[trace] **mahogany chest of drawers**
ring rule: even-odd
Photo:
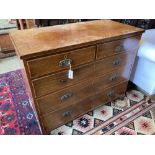
[[[143,32],[143,29],[138,28],[108,20],[98,20],[94,21],[55,26],[51,27],[37,28],[26,30],[19,30],[10,34],[17,53],[23,62],[26,74],[33,98],[34,103],[43,133],[48,134],[54,129],[99,106],[107,102],[116,98],[121,94],[125,93],[132,68],[139,44],[139,41]],[[72,80],[68,76],[68,72],[71,65],[74,75]]]

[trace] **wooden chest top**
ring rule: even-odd
[[[50,52],[50,54],[54,54],[56,52],[60,52],[63,50],[69,50],[75,48],[77,48],[91,44],[96,43],[103,41],[109,41],[113,39],[116,39],[127,36],[126,37],[134,35],[137,35],[143,32],[144,30],[142,29],[127,25],[116,22],[109,20],[95,20],[95,21],[76,23],[63,25],[55,26],[40,28],[36,28],[25,30],[18,30],[10,33],[10,35],[15,47],[18,54],[22,59],[42,54],[46,54]]]

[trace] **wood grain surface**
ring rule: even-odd
[[[89,45],[93,43],[98,43],[102,41],[109,41],[112,39],[117,38],[126,37],[130,35],[135,35],[140,34],[145,31],[142,29],[127,25],[119,23],[114,21],[108,20],[97,20],[93,21],[69,24],[54,26],[48,27],[38,28],[23,30],[18,30],[10,33],[10,35],[15,46],[16,46],[16,50],[18,54],[21,58],[39,55],[40,54],[45,54],[45,51],[52,53],[55,53],[55,50],[59,52],[63,50],[67,50],[72,48],[76,48],[82,46]]]
[[[108,20],[97,20],[95,21],[85,22],[48,27],[25,30],[13,32],[10,35],[18,55],[23,60],[27,78],[31,89],[34,102],[34,107],[37,111],[38,116],[42,130],[44,134],[49,134],[50,130],[54,129],[88,112],[107,102],[109,102],[117,98],[121,95],[125,93],[139,45],[139,41],[144,30],[138,28]],[[74,72],[74,77],[71,81],[67,75],[69,69],[68,62],[69,61]]]

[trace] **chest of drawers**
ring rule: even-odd
[[[95,108],[107,102],[116,98],[121,94],[125,93],[132,68],[139,44],[139,42],[141,35],[144,31],[142,29],[122,24],[108,20],[97,20],[95,21],[78,23],[55,26],[36,29],[32,29],[13,32],[10,35],[18,56],[22,59],[24,66],[27,79],[32,93],[34,104],[41,127],[44,134],[49,134],[51,130],[56,128]],[[68,76],[69,64],[70,64],[74,73],[74,78],[69,80]]]

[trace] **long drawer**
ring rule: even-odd
[[[95,65],[95,75],[97,76],[102,74],[106,74],[113,71],[113,70],[118,69],[122,67],[123,67],[123,70],[128,70],[128,69],[130,70],[132,66],[134,61],[135,55],[131,53],[132,54],[128,53],[123,53],[118,55],[117,55],[106,58],[102,60],[97,61]]]
[[[47,115],[43,116],[42,118],[45,130],[47,133],[51,131],[53,129],[74,119],[75,118],[80,115],[83,114],[91,109],[91,104],[88,102],[83,102],[82,100],[82,102],[75,105],[72,105],[66,108],[64,108],[58,111],[56,111]]]
[[[31,60],[30,59],[27,63],[31,79],[32,78],[34,78],[51,73],[53,73],[62,70],[67,69],[69,68],[69,64],[73,65],[71,66],[73,67],[87,63],[92,62],[95,58],[95,46],[91,46],[89,47],[83,48],[64,53],[47,56],[46,56],[39,58]]]
[[[104,89],[105,90],[100,90],[100,92],[97,92],[96,96],[94,98],[90,99],[92,98],[89,99],[92,100],[91,105],[92,109],[93,109],[105,103],[105,102],[109,102],[119,97],[123,94],[124,94],[127,88],[127,86],[128,82],[126,81],[127,82],[123,82],[108,88]]]
[[[45,130],[47,133],[63,124],[64,124],[87,112],[93,109],[98,106],[102,105],[105,103],[118,97],[117,95],[121,95],[124,94],[127,86],[127,82],[123,82],[123,83],[114,86],[110,88],[105,89],[101,94],[101,92],[97,95],[95,95],[91,97],[81,101],[76,104],[69,106],[65,108],[63,108],[54,112],[49,113],[43,116],[42,115],[42,119],[44,126]]]
[[[99,93],[97,92],[102,92],[105,88],[109,87],[113,87],[112,86],[122,82],[128,81],[129,80],[130,70],[131,69],[126,70],[125,71],[123,67],[119,69],[118,69],[106,74],[107,75],[99,76],[98,78],[94,79],[93,86],[93,88],[94,92]]]
[[[86,81],[88,82],[85,82],[72,86],[68,88],[66,88],[55,93],[53,93],[49,95],[42,97],[38,99],[37,98],[37,102],[39,107],[40,114],[42,114],[43,115],[47,113],[55,110],[64,107],[74,104],[90,96],[94,95],[94,93],[91,81]]]
[[[124,52],[125,53],[131,51],[129,52],[133,52],[137,51],[137,50],[139,46],[139,44],[140,36],[135,36],[137,37],[132,37],[124,39],[114,41],[110,42],[104,43],[97,45],[96,59],[100,59],[110,56]]]
[[[68,71],[63,71],[63,72],[51,75],[36,79],[32,80],[32,84],[34,88],[36,98],[47,94],[52,93],[59,90],[64,88],[68,86],[70,86],[83,80],[90,79],[92,79],[94,76],[94,64],[89,64],[91,65],[86,65],[79,67],[73,69],[74,73],[74,79],[70,79],[67,77],[68,73]]]

